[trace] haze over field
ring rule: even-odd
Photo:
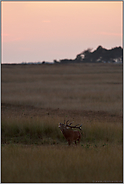
[[[109,49],[118,46],[122,46],[122,11],[123,1],[115,1],[103,2],[99,1],[87,2],[82,1],[80,2],[45,2],[41,1],[37,2],[32,1],[30,2],[7,2],[3,1],[5,2],[1,2],[2,16],[1,24],[2,32],[2,63],[10,63],[33,62],[44,61],[53,62],[54,59],[58,60],[66,58],[70,59],[74,59],[77,54],[90,47],[91,48],[96,49],[98,45],[102,45],[105,48]]]

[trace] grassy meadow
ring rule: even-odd
[[[2,107],[1,111],[2,117],[1,127],[2,131],[2,145],[1,149],[2,157],[2,166],[1,181],[4,182],[122,182],[123,178],[122,167],[123,167],[122,160],[123,131],[122,124],[122,64],[69,64],[63,65],[1,65],[2,88],[1,93],[2,103]],[[80,145],[76,146],[74,144],[69,147],[58,126],[59,122],[63,123],[65,118],[74,124],[82,124],[81,139]]]
[[[2,66],[2,101],[10,104],[23,105],[31,105],[36,107],[47,108],[55,108],[79,110],[107,111],[108,112],[122,114],[122,65],[106,64],[76,64],[74,65],[38,65],[7,66]]]
[[[88,149],[80,147],[77,148],[73,147],[68,147],[64,145],[50,146],[39,146],[31,145],[33,146],[19,145],[9,145],[2,147],[2,181],[7,183],[11,181],[12,182],[35,182],[66,182],[107,182],[122,182],[122,149],[118,146],[114,147],[114,146],[101,147],[97,148],[90,148]]]

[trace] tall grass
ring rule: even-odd
[[[2,65],[2,105],[2,122],[1,126],[2,130],[2,182],[122,182],[122,65],[108,64],[75,64],[73,65],[23,65],[18,65],[14,66]],[[58,123],[62,123],[67,118],[71,121],[75,118],[75,124],[82,124],[82,136],[80,145],[76,147],[73,145],[69,147],[63,135],[58,127]]]
[[[50,144],[55,142],[54,140],[62,137],[60,131],[58,131],[58,125],[51,122],[55,121],[52,118],[52,120],[50,123],[50,119],[43,118],[45,119],[37,118],[31,118],[27,117],[29,118],[25,118],[17,119],[19,118],[14,118],[10,120],[6,119],[3,119],[2,124],[2,142],[5,143],[13,142],[20,143],[31,144],[33,143],[38,144],[42,144],[46,143]]]
[[[70,147],[57,145],[53,146],[32,146],[10,145],[3,145],[2,148],[2,182],[32,182],[74,182],[116,182],[122,182],[122,150],[121,146],[117,146],[116,148],[113,146],[97,148],[87,148],[77,147],[75,150],[75,147]]]
[[[1,124],[2,132],[2,143],[8,143],[15,142],[13,143],[38,144],[56,144],[66,142],[66,141],[59,128],[58,127],[59,122],[63,122],[63,118],[59,117],[50,117],[44,116],[46,117],[34,117],[32,118],[28,117],[26,118],[14,117],[10,119],[6,117],[2,118],[2,126]],[[95,143],[93,144],[100,142],[106,143],[110,143],[110,142],[122,144],[122,123],[116,123],[98,122],[98,120],[97,120],[90,123],[85,123],[81,121],[80,120],[80,124],[83,124],[81,134],[82,132],[81,144],[85,144],[88,142]]]

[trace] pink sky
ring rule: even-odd
[[[70,59],[74,59],[79,53],[88,48],[96,49],[100,44],[104,47],[109,49],[114,47],[123,45],[122,40],[122,25],[123,5],[123,1],[87,1],[57,2],[33,1],[29,2],[19,1],[13,2],[5,1],[1,2],[2,16],[1,22],[2,44],[2,63],[13,63],[46,61],[53,62],[54,59],[58,60],[67,58]]]

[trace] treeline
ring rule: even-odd
[[[98,46],[96,50],[92,51],[92,49],[88,48],[89,49],[85,50],[79,54],[77,55],[75,59],[66,59],[58,60],[60,61],[54,60],[55,65],[56,64],[63,63],[63,64],[70,63],[108,63],[119,62],[123,62],[123,48],[121,47],[117,47],[110,49],[106,49],[101,46]]]
[[[115,63],[115,62],[119,63],[123,63],[123,48],[119,46],[120,47],[115,47],[111,49],[107,49],[102,47],[103,46],[98,46],[96,50],[92,51],[93,50],[89,48],[78,54],[77,54],[75,59],[60,59],[59,61],[55,60],[53,60],[53,62],[46,61],[30,62],[24,62],[20,63],[21,65],[34,64],[34,65],[41,64],[60,64],[77,63]],[[12,63],[14,64],[10,64],[13,65],[17,65],[17,63]],[[5,63],[4,65],[6,65]]]

